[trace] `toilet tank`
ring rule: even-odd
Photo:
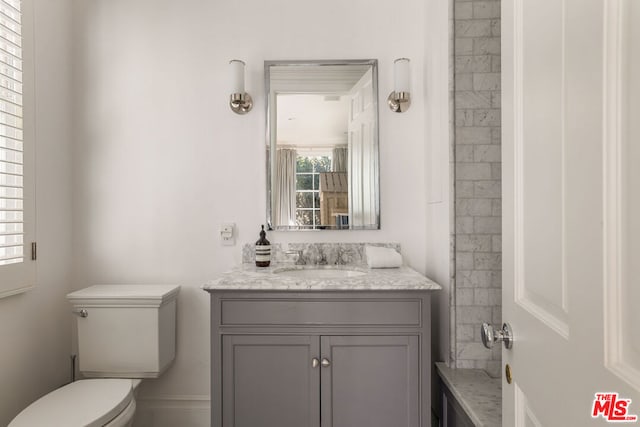
[[[77,317],[78,349],[79,370],[88,377],[133,378],[155,378],[160,376],[169,366],[175,357],[176,335],[176,300],[180,287],[176,285],[96,285],[66,295]]]

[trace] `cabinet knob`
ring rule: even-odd
[[[322,367],[324,367],[325,368],[330,366],[331,364],[331,363],[327,358],[323,358],[321,363]]]
[[[317,368],[320,364],[320,362],[318,358],[313,358],[312,361],[312,368]]]

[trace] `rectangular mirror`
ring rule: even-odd
[[[265,61],[267,136],[266,144],[267,158],[267,222],[272,230],[288,230],[379,229],[379,170],[377,60],[340,60],[336,61]]]

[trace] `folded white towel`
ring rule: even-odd
[[[371,246],[365,246],[365,249],[367,264],[370,268],[399,268],[403,263],[402,256],[395,249],[391,248]]]

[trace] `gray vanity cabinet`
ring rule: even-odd
[[[212,427],[428,427],[430,420],[430,372],[429,297],[427,292],[274,292],[210,291],[212,300]]]
[[[223,390],[223,425],[236,427],[279,426],[304,426],[315,427],[319,426],[320,379],[317,370],[312,370],[311,359],[318,356],[319,346],[317,337],[309,336],[283,336],[225,335],[222,340],[223,360],[222,378]]]
[[[331,363],[328,369],[321,368],[321,395],[322,427],[345,427],[356,426],[379,427],[404,426],[418,426],[419,404],[419,352],[417,336],[327,336],[321,337],[323,353]]]

